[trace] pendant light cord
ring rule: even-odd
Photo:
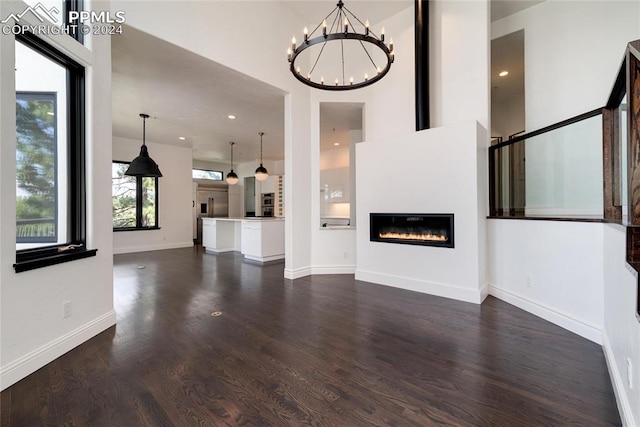
[[[263,164],[263,139],[264,132],[259,132],[261,140],[260,149],[260,153],[261,155],[260,159],[260,163],[261,167]]]
[[[143,118],[143,145],[146,145],[145,140],[146,142],[146,119],[149,118],[149,115],[144,113],[141,113],[139,116]]]

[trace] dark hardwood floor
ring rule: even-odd
[[[481,306],[355,281],[352,276],[319,276],[290,281],[283,279],[283,263],[263,267],[243,262],[240,254],[206,255],[194,248],[115,256],[114,276],[117,325],[68,353],[1,393],[1,426],[289,426],[308,425],[331,426],[596,426],[621,425],[601,347],[490,296]]]

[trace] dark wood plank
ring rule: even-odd
[[[307,425],[330,426],[416,426],[447,425],[460,426],[621,425],[601,347],[491,297],[480,306],[357,281],[348,275],[313,276],[293,281],[283,279],[282,264],[262,266],[245,263],[239,254],[208,255],[193,248],[115,256],[114,293],[118,324],[1,393],[3,426],[65,425],[70,426],[260,426]],[[215,310],[223,313],[217,317],[210,316]]]

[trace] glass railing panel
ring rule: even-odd
[[[495,214],[499,216],[518,216],[535,217],[603,219],[602,164],[602,115],[597,115],[497,149],[493,153],[494,167],[493,176]]]

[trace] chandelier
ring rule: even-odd
[[[304,38],[298,47],[295,35],[287,52],[292,74],[301,82],[314,88],[326,90],[349,90],[361,88],[373,84],[387,74],[394,60],[393,39],[386,46],[385,41],[384,27],[378,36],[370,29],[368,20],[364,23],[345,7],[343,1],[339,0],[336,6],[310,34],[306,26],[303,32]],[[332,80],[325,81],[325,77]]]

